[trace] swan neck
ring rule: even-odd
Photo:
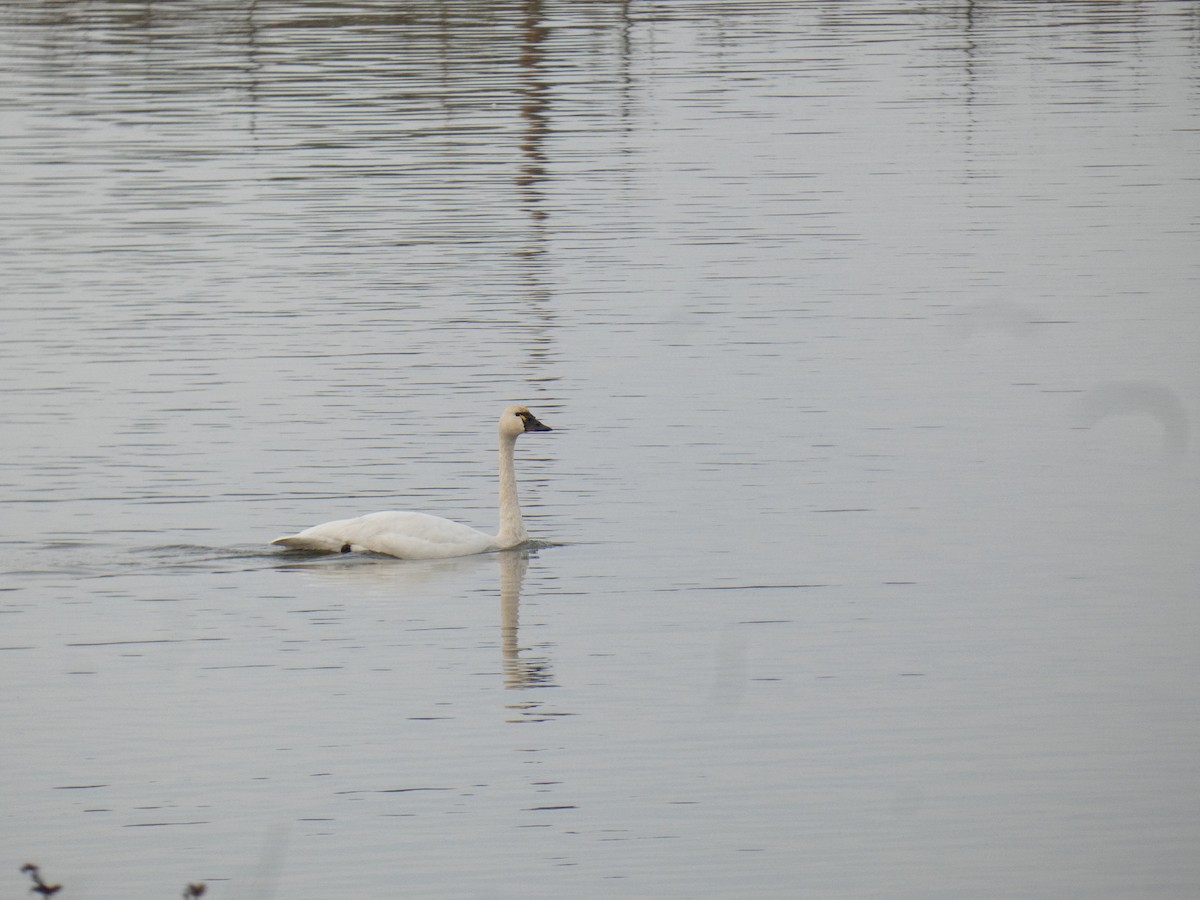
[[[518,499],[514,460],[513,456],[516,437],[501,434],[499,444],[499,489],[500,511],[499,531],[496,542],[499,548],[503,549],[517,546],[527,540],[528,535],[524,527]]]

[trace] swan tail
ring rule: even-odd
[[[279,545],[291,550],[302,550],[332,552],[346,552],[348,545],[344,542],[338,541],[325,537],[300,534],[300,535],[283,536],[270,541],[271,545]]]

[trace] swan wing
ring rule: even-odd
[[[292,536],[279,537],[271,543],[289,548],[329,552],[350,551],[369,551],[409,559],[434,559],[475,554],[496,548],[495,538],[468,526],[440,517],[416,512],[387,511],[374,513],[351,519],[337,520],[312,527]]]

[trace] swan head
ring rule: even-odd
[[[514,404],[505,408],[500,418],[499,429],[501,434],[513,438],[525,432],[547,432],[553,430],[537,419],[524,405]]]

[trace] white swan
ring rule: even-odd
[[[335,552],[368,551],[409,559],[430,559],[462,556],[516,547],[528,540],[518,502],[513,455],[516,438],[524,432],[543,432],[553,430],[542,423],[524,406],[513,404],[504,409],[499,421],[499,533],[494,536],[444,518],[421,513],[401,511],[378,512],[355,518],[329,522],[309,528],[295,535],[279,537],[270,543],[290,549]]]

